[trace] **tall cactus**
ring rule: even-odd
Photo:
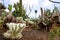
[[[19,0],[19,3],[15,4],[14,5],[16,14],[17,12],[19,16],[22,16],[23,14],[22,2],[22,0]]]
[[[20,14],[22,14],[22,0],[20,0],[19,11],[20,9]]]
[[[14,5],[15,11],[13,13],[14,16],[17,17],[23,17],[24,19],[29,17],[26,15],[26,12],[23,6],[22,5],[22,0],[19,0],[19,3],[15,4]]]

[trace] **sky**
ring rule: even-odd
[[[55,7],[56,5],[59,9],[60,8],[60,4],[58,4],[54,3],[53,3],[48,0],[22,0],[23,2],[23,4],[26,10],[26,14],[29,14],[29,5],[32,10],[30,13],[29,17],[31,18],[35,18],[36,17],[37,18],[40,14],[41,16],[40,7],[42,7],[44,9],[48,9],[52,10],[54,7],[54,4],[55,4]],[[10,4],[15,5],[13,4],[19,2],[19,0],[4,0],[4,3],[4,4],[7,8],[9,3]],[[37,14],[35,16],[35,10],[37,10]],[[55,1],[60,1],[60,0],[52,0]],[[2,2],[3,3],[1,0],[0,2]],[[14,9],[14,8],[13,7],[13,9]]]

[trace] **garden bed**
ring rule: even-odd
[[[22,36],[21,40],[48,40],[48,32],[45,32],[41,30],[36,30],[29,28],[31,29],[25,28],[22,33],[23,34],[23,38]],[[0,40],[6,40],[1,34],[0,35]],[[3,31],[3,30],[2,29],[2,31]],[[1,32],[0,31],[0,33],[1,33]]]

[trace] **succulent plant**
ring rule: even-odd
[[[7,25],[9,29],[7,32],[3,33],[4,37],[14,39],[20,39],[22,36],[21,31],[22,33],[22,31],[26,26],[26,24],[19,23],[15,24],[17,23],[7,23]]]

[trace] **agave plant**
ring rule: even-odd
[[[7,23],[7,25],[9,29],[7,32],[3,33],[4,37],[12,39],[18,39],[22,38],[22,33],[21,35],[22,30],[26,27],[26,24],[18,23]]]

